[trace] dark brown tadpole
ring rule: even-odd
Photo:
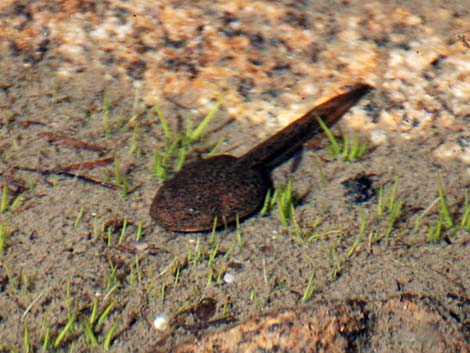
[[[323,131],[317,121],[318,116],[329,126],[333,125],[373,87],[366,84],[358,84],[346,93],[337,96],[314,108],[239,158],[229,155],[220,155],[190,163],[163,184],[153,199],[150,209],[150,214],[157,224],[169,230],[181,232],[199,232],[211,230],[214,224],[214,219],[217,218],[217,226],[234,223],[237,216],[241,219],[251,215],[260,209],[271,182],[269,174],[271,170],[294,155],[308,139]]]

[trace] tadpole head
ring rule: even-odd
[[[196,161],[187,165],[170,179],[165,181],[154,197],[150,210],[150,214],[157,224],[166,229],[179,232],[200,232],[209,231],[213,228],[215,219],[217,219],[216,227],[234,223],[237,218],[241,219],[250,215],[258,210],[261,206],[270,183],[269,178],[260,171],[246,167],[237,162],[237,158],[229,155],[221,155],[209,159]]]

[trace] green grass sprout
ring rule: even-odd
[[[317,117],[317,121],[323,130],[329,141],[329,146],[328,144],[327,149],[331,156],[335,158],[341,158],[346,161],[354,161],[362,158],[367,149],[368,145],[367,141],[362,143],[361,142],[358,135],[355,133],[353,133],[351,143],[350,138],[347,134],[342,133],[342,142],[339,142],[328,127],[318,115]]]
[[[395,224],[398,220],[401,214],[403,203],[402,201],[397,199],[397,193],[399,178],[395,177],[391,192],[389,198],[388,208],[387,227],[385,234],[385,237],[388,237],[391,233]]]
[[[465,195],[465,200],[464,211],[463,216],[461,222],[461,227],[466,231],[470,231],[470,205],[469,194],[468,190],[466,190]]]
[[[330,149],[331,149],[330,153],[334,156],[340,156],[341,154],[341,148],[338,142],[328,127],[318,115],[316,119],[318,123],[324,132],[328,139],[330,143]]]
[[[64,339],[67,333],[71,330],[74,323],[75,318],[73,316],[69,316],[68,321],[67,323],[59,333],[54,342],[53,347],[56,350]]]
[[[277,200],[277,204],[279,213],[279,217],[283,226],[287,228],[289,224],[291,218],[294,214],[294,207],[292,189],[292,182],[290,178],[286,186],[280,189]]]
[[[239,250],[241,250],[243,246],[244,242],[243,237],[241,230],[240,219],[239,221],[238,213],[236,216],[236,237]]]
[[[162,126],[166,140],[169,141],[172,139],[173,134],[170,128],[167,120],[165,116],[161,110],[158,105],[155,105],[155,110]]]
[[[289,226],[290,220],[294,215],[294,196],[292,192],[292,181],[289,179],[287,184],[276,189],[273,194],[271,188],[267,192],[260,213],[261,217],[267,214],[277,205],[279,218],[284,228],[286,228]]]
[[[90,324],[92,324],[92,325],[96,322],[98,310],[99,302],[97,297],[95,297],[93,301],[92,309],[89,320]]]
[[[216,236],[216,232],[218,221],[217,217],[214,217],[213,225],[212,228],[211,235],[208,242],[210,247],[213,247],[215,243]]]
[[[103,348],[107,351],[109,350],[114,333],[116,331],[118,324],[116,321],[111,327],[105,337],[104,343],[103,344]]]
[[[117,245],[121,245],[124,241],[126,233],[127,228],[128,220],[127,216],[124,217],[123,225],[121,229],[121,231],[119,239]]]
[[[6,246],[7,241],[11,234],[10,227],[2,223],[0,223],[0,256],[2,256]]]
[[[120,160],[118,155],[115,155],[114,160],[114,172],[115,182],[117,186],[121,188],[121,192],[123,196],[127,196],[128,192],[128,182],[127,177],[126,175],[122,175],[121,168]]]
[[[194,141],[199,139],[203,133],[208,124],[209,124],[215,115],[215,114],[219,109],[222,103],[222,98],[219,98],[215,105],[212,108],[206,116],[192,133],[190,133],[188,137],[190,141]]]
[[[31,351],[31,345],[29,333],[29,329],[27,325],[26,325],[24,329],[23,341],[24,345],[24,352],[26,353],[30,353]]]
[[[220,149],[225,140],[222,137],[216,144],[205,156],[207,158],[212,156],[216,154]]]
[[[206,128],[213,119],[223,100],[219,99],[206,116],[202,120],[197,127],[193,130],[193,122],[189,117],[185,119],[185,129],[181,131],[179,130],[172,131],[166,118],[160,108],[156,105],[155,109],[165,135],[165,146],[163,151],[155,150],[153,157],[152,170],[157,177],[163,180],[167,178],[170,171],[177,171],[181,170],[186,160],[187,153],[195,143],[199,142],[202,138]],[[212,150],[219,147],[221,143],[218,143]]]
[[[50,327],[47,327],[44,336],[43,340],[42,349],[43,351],[47,351],[49,349],[51,341],[51,332]]]
[[[440,176],[439,175],[437,180],[438,184],[439,202],[440,205],[439,212],[439,213],[442,214],[443,218],[449,228],[454,226],[454,220],[453,220],[448,207],[445,199],[445,195],[442,183]]]
[[[103,311],[99,317],[97,322],[96,326],[99,326],[103,324],[103,323],[109,315],[114,306],[116,302],[114,301],[112,301]]]
[[[306,289],[304,291],[303,295],[301,299],[301,302],[304,303],[308,302],[311,298],[318,286],[318,280],[315,279],[315,272],[313,272],[309,277]]]
[[[429,226],[428,235],[428,243],[432,244],[436,244],[440,243],[441,239],[443,222],[444,221],[444,217],[442,213],[440,213],[439,216],[437,223],[435,226],[431,225]]]
[[[277,194],[275,191],[273,195],[272,189],[268,189],[268,190],[265,197],[262,208],[261,207],[260,215],[263,216],[269,213],[274,207],[276,203],[277,198]]]
[[[143,223],[141,220],[138,224],[137,228],[136,237],[136,241],[139,241],[141,239],[143,227]]]
[[[82,206],[79,211],[77,215],[76,219],[74,223],[74,228],[77,228],[81,221],[83,217],[84,211],[85,210],[84,206]]]
[[[84,319],[81,322],[81,324],[83,331],[85,335],[88,339],[91,347],[97,347],[98,345],[98,341],[94,332],[92,326],[88,320]]]

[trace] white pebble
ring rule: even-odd
[[[155,330],[160,331],[165,331],[168,327],[168,319],[166,315],[164,314],[157,314],[153,323],[153,326]]]
[[[235,279],[235,275],[231,273],[227,272],[228,273],[225,273],[223,277],[223,281],[228,284],[229,284],[233,283]]]

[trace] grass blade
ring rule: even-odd
[[[191,134],[188,136],[190,141],[194,141],[200,138],[200,137],[207,126],[213,118],[215,114],[219,109],[219,108],[222,103],[222,99],[220,98],[219,98],[215,105],[212,108],[206,116]]]

